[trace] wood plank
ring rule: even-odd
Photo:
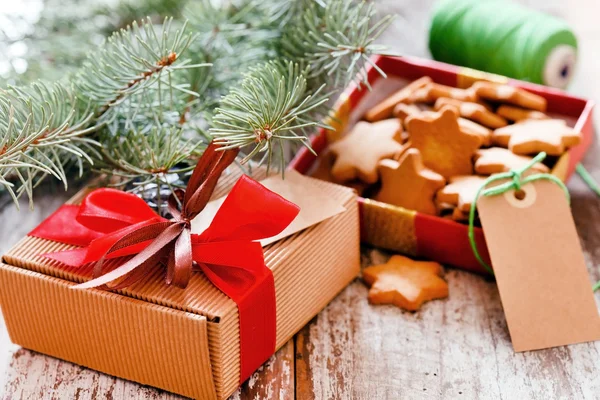
[[[12,354],[10,364],[5,376],[6,381],[3,398],[10,399],[77,399],[81,400],[102,398],[111,399],[144,399],[171,400],[182,399],[179,396],[153,388],[120,379],[91,370],[80,366],[31,351],[20,348]]]
[[[170,400],[185,399],[180,396],[154,388],[121,379],[51,357],[11,345],[11,356],[3,375],[5,384],[3,390],[2,399],[63,399],[94,400],[98,398],[115,399],[139,399]],[[235,400],[274,399],[284,400],[293,399],[294,389],[294,342],[291,340],[264,364],[230,399]]]
[[[470,273],[449,269],[446,276],[450,286],[450,299],[428,303],[417,313],[404,312],[392,306],[370,306],[366,298],[367,288],[357,280],[341,294],[298,335],[296,343],[296,395],[298,399],[323,399],[423,398],[431,396],[439,398],[524,398],[534,399],[561,398],[595,398],[600,385],[596,378],[597,370],[594,363],[600,355],[600,343],[591,343],[534,352],[517,354],[513,351],[495,283]],[[364,250],[365,264],[380,263],[387,255],[376,250]]]
[[[294,339],[289,341],[280,349],[261,367],[251,376],[235,394],[230,397],[230,400],[257,400],[261,399],[286,400],[290,400],[294,398],[295,373],[294,358]]]

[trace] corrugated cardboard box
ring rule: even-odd
[[[0,268],[0,300],[5,321],[12,341],[24,347],[110,374],[191,397],[205,399],[224,399],[234,392],[240,383],[239,317],[236,304],[216,288],[200,273],[194,273],[189,285],[184,290],[165,285],[161,268],[129,288],[112,292],[100,290],[71,290],[74,284],[91,279],[92,264],[77,268],[67,267],[38,254],[73,248],[68,245],[28,236],[23,239],[4,256]],[[268,246],[264,251],[266,265],[274,272],[277,315],[276,348],[281,347],[348,284],[359,272],[360,256],[359,251],[358,206],[354,192],[341,186],[314,180],[320,191],[344,204],[345,211],[320,223]],[[229,191],[239,176],[235,171],[222,176],[213,198],[221,197]],[[69,201],[77,205],[87,192],[83,191]],[[264,177],[264,172],[258,171],[255,180]]]

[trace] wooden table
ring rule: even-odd
[[[366,297],[367,290],[359,280],[355,281],[297,335],[271,358],[232,398],[237,399],[312,399],[485,398],[536,399],[562,398],[597,399],[600,392],[600,343],[590,343],[534,352],[515,354],[512,349],[501,305],[495,283],[469,273],[448,269],[446,275],[450,288],[450,299],[428,303],[417,313],[403,312],[392,306],[369,306]],[[0,334],[0,387],[4,399],[174,399],[178,396],[116,378],[20,348],[10,343],[5,327],[1,321]],[[581,55],[577,81],[570,87],[573,93],[600,101],[600,85],[596,75],[600,68],[600,26],[597,22],[597,0],[572,0],[567,3],[560,0],[528,0],[527,4],[566,18],[579,35]],[[379,2],[379,12],[400,14],[383,41],[408,54],[426,56],[426,32],[432,0],[387,0]],[[600,201],[576,176],[568,183],[572,194],[572,208],[592,279],[600,279],[600,205]],[[38,191],[35,211],[28,212],[25,205],[19,214],[12,206],[0,211],[0,253],[4,252],[63,202],[71,194],[60,192],[42,194]],[[363,265],[384,262],[389,255],[378,250],[364,247],[362,253]],[[600,161],[595,159],[600,148],[595,144],[583,164],[600,180]]]

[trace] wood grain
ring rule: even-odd
[[[294,357],[294,340],[291,340],[285,345],[274,355],[256,372],[244,384],[235,394],[230,397],[230,400],[245,400],[276,399],[283,400],[294,399],[295,368]]]
[[[352,284],[307,326],[301,331],[296,340],[296,394],[298,399],[340,399],[453,398],[520,398],[535,399],[564,398],[593,399],[600,385],[595,377],[598,371],[593,365],[600,355],[600,343],[590,343],[528,353],[514,353],[504,318],[495,283],[469,273],[448,269],[446,275],[450,288],[450,299],[430,302],[417,313],[404,312],[392,306],[370,306],[366,299],[367,288],[358,280]],[[379,264],[389,256],[377,250],[363,249],[364,265]]]

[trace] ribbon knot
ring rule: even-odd
[[[515,171],[511,170],[510,172],[512,180],[512,185],[514,189],[518,191],[521,190],[521,181],[522,171]]]
[[[118,238],[107,247],[96,262],[93,271],[94,279],[77,286],[77,288],[97,287],[105,285],[113,290],[130,286],[147,275],[150,269],[160,263],[166,264],[167,271],[165,280],[167,284],[185,288],[190,280],[194,265],[192,253],[191,220],[201,212],[208,202],[222,172],[236,157],[238,150],[217,151],[218,146],[212,143],[205,151],[191,177],[186,190],[177,189],[168,199],[168,208],[173,217],[169,221],[160,217],[147,220],[133,226],[131,230],[117,233]],[[110,271],[105,271],[105,259],[117,251],[137,246],[148,242],[146,247],[120,266]]]

